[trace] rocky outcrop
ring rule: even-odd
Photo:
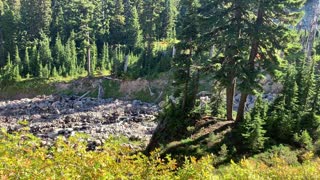
[[[77,132],[89,134],[93,145],[98,145],[103,144],[104,140],[111,136],[118,136],[122,135],[134,140],[149,140],[156,126],[154,120],[159,110],[158,106],[151,104],[142,102],[137,100],[133,101],[124,101],[109,99],[80,98],[75,96],[39,96],[32,99],[25,99],[10,101],[0,101],[0,127],[7,129],[7,132],[18,131],[22,128],[21,121],[26,120],[31,133],[43,139],[45,143],[51,143],[60,135],[67,137],[73,135]]]

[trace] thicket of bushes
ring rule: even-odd
[[[104,146],[95,151],[86,151],[85,135],[77,135],[68,139],[59,138],[53,147],[45,147],[41,146],[41,140],[25,132],[14,134],[9,134],[3,129],[0,134],[0,177],[3,179],[91,179],[240,179],[266,179],[270,178],[281,179],[286,179],[291,178],[300,179],[309,178],[307,179],[317,178],[320,165],[320,159],[312,160],[314,154],[308,153],[304,154],[305,160],[303,164],[293,164],[289,162],[283,154],[269,152],[273,155],[267,158],[269,163],[252,159],[244,159],[237,163],[231,162],[231,164],[218,169],[214,168],[212,156],[203,157],[202,159],[198,159],[191,157],[186,157],[182,165],[178,165],[176,160],[168,155],[165,159],[160,158],[159,154],[156,150],[148,157],[139,152],[135,152],[127,146],[123,145],[123,141],[111,138],[106,142]]]

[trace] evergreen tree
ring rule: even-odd
[[[47,65],[50,70],[51,67],[52,62],[53,64],[52,52],[51,54],[50,43],[50,39],[44,34],[42,34],[42,39],[39,43],[39,50],[40,62],[43,66]]]
[[[59,33],[56,38],[55,43],[53,50],[53,61],[52,63],[54,67],[58,68],[62,66],[62,64],[66,62],[66,60],[65,47],[63,46]]]
[[[19,53],[19,49],[17,45],[16,45],[15,49],[14,64],[21,65],[21,59]]]
[[[27,47],[25,50],[25,54],[23,64],[22,62],[23,66],[23,70],[22,73],[24,77],[27,77],[28,74],[30,74],[30,61],[29,54],[29,50]]]
[[[3,52],[0,52],[0,66],[2,66],[6,64],[6,57],[5,57],[9,52],[11,55],[15,55],[15,47],[17,44],[17,40],[19,19],[18,12],[14,11],[15,7],[10,7],[8,3],[4,0],[4,7],[2,15],[0,17],[0,50]]]
[[[213,0],[211,1],[205,2],[200,12],[203,18],[202,23],[203,34],[201,38],[203,42],[202,47],[208,49],[212,47],[212,42],[221,52],[220,58],[211,59],[212,64],[219,66],[220,68],[216,70],[214,69],[216,77],[226,89],[226,104],[227,108],[226,114],[228,121],[233,119],[233,103],[236,86],[236,78],[241,70],[239,67],[240,62],[247,56],[248,48],[249,40],[248,35],[246,32],[249,21],[249,12],[252,8],[252,0],[245,3],[239,0],[230,1],[228,0]]]
[[[240,89],[242,93],[240,100],[237,116],[237,120],[240,121],[243,117],[245,104],[248,94],[253,94],[257,86],[257,82],[259,82],[259,74],[263,71],[260,69],[257,70],[256,66],[262,66],[265,70],[271,74],[273,74],[275,69],[274,67],[278,65],[279,59],[276,55],[278,50],[284,49],[288,45],[290,41],[294,40],[294,34],[290,28],[297,23],[301,16],[301,12],[293,11],[291,9],[300,9],[305,1],[303,0],[285,0],[280,2],[267,0],[260,0],[258,1],[252,1],[253,9],[253,13],[255,13],[255,19],[253,23],[248,25],[247,35],[250,40],[248,48],[249,55],[244,67],[245,71],[245,78],[240,80]],[[273,65],[270,66],[270,62],[274,62]],[[274,25],[275,20],[277,21],[277,25]],[[260,57],[258,62],[258,57]],[[263,62],[267,61],[267,63]]]
[[[174,0],[165,0],[165,8],[162,14],[162,31],[163,33],[161,37],[168,39],[172,39],[175,38],[175,26],[176,12],[176,8],[174,2]]]
[[[65,15],[63,10],[62,3],[56,0],[54,2],[53,0],[52,15],[52,20],[50,28],[51,37],[55,37],[58,35],[63,35],[65,40],[67,34],[66,32],[67,30],[64,18]],[[54,41],[54,38],[53,39]]]
[[[94,42],[92,38],[93,35],[91,34],[93,31],[93,22],[95,22],[93,18],[95,7],[95,5],[87,0],[86,1],[80,0],[74,0],[75,7],[74,5],[73,9],[74,11],[78,11],[79,9],[80,14],[78,14],[77,19],[80,23],[79,32],[76,34],[78,34],[78,38],[81,40],[83,48],[87,51],[83,54],[86,54],[87,58],[88,59],[86,59],[88,76],[92,76],[92,69],[91,64],[92,66],[91,57],[92,59],[91,50],[92,45]]]
[[[263,127],[265,124],[264,120],[266,116],[266,105],[263,101],[261,95],[259,95],[256,100],[255,105],[250,114],[246,118],[241,126],[241,133],[243,140],[244,141],[242,141],[246,148],[254,152],[258,152],[264,149],[265,142],[267,138],[265,136],[266,131]]]
[[[144,74],[149,72],[151,67],[151,62],[150,62],[153,58],[153,48],[152,44],[157,38],[157,23],[159,26],[159,16],[162,11],[161,4],[162,0],[147,0],[149,1],[145,1],[143,5],[143,9],[144,9],[140,17],[141,17],[141,26],[142,28],[144,41],[147,42],[147,46],[144,51],[143,53],[142,62],[142,70],[141,74]]]
[[[192,82],[192,78],[197,72],[193,72],[191,68],[194,63],[195,53],[198,45],[196,41],[198,36],[200,32],[199,28],[199,24],[198,8],[201,6],[197,0],[187,0],[181,2],[180,16],[179,18],[180,26],[178,26],[179,34],[178,38],[182,41],[177,45],[178,52],[181,52],[174,60],[177,68],[176,75],[177,82],[183,84],[182,89],[178,89],[182,94],[182,101],[181,106],[182,110],[187,111],[187,109],[193,108],[194,103],[195,99],[195,94],[197,90],[196,87],[198,86],[193,86]]]
[[[130,0],[126,0],[125,7],[126,16],[125,17],[125,27],[126,33],[125,31],[126,36],[125,39],[125,43],[128,48],[128,52],[132,51],[136,48],[140,48],[142,44],[142,32],[140,28],[139,19],[137,10],[135,6],[131,4]]]
[[[100,67],[102,72],[106,70],[110,70],[112,69],[108,66],[110,66],[109,53],[109,48],[108,44],[103,43],[105,44],[103,44],[102,56],[100,62]]]
[[[51,72],[51,77],[55,77],[53,78],[59,77],[59,74],[55,66],[53,66],[52,73]]]
[[[126,20],[124,12],[124,5],[123,0],[115,0],[113,7],[113,12],[112,17],[110,21],[110,31],[109,42],[112,44],[124,44],[124,40],[125,28]],[[129,1],[128,3],[130,3]]]
[[[299,112],[298,99],[297,101],[298,94],[298,90],[296,82],[296,74],[295,70],[291,65],[287,69],[287,73],[284,80],[284,85],[283,90],[270,107],[268,111],[268,118],[266,127],[267,127],[268,136],[280,142],[286,143],[290,143],[293,138],[294,133],[298,133],[301,128],[300,126],[301,116],[301,112]]]
[[[22,35],[21,40],[26,41],[33,41],[36,39],[40,39],[42,35],[41,36],[41,32],[42,32],[47,35],[49,35],[49,30],[52,19],[51,0],[21,0],[21,11],[20,9],[21,17],[21,29],[24,33]]]

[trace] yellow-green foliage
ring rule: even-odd
[[[50,148],[41,147],[39,139],[31,135],[25,133],[14,135],[7,134],[4,130],[0,135],[0,179],[93,179],[179,179],[178,176],[189,178],[198,178],[202,177],[208,179],[212,175],[213,169],[210,158],[205,158],[202,160],[196,160],[193,158],[187,158],[187,162],[182,168],[178,168],[175,160],[168,156],[164,159],[159,158],[159,152],[153,152],[149,158],[141,153],[133,154],[129,147],[121,145],[119,141],[110,139],[101,149],[94,151],[86,151],[85,137],[79,135],[69,138],[67,141],[62,138],[58,139],[54,147]]]
[[[301,165],[293,166],[286,163],[283,159],[278,158],[274,158],[269,160],[276,164],[270,167],[260,162],[259,163],[253,160],[243,159],[237,164],[233,162],[229,166],[222,168],[218,170],[219,178],[224,179],[250,179],[254,180],[259,179],[319,179],[320,163],[320,159],[312,161],[307,161]],[[308,157],[311,154],[307,154]]]
[[[313,153],[305,153],[305,163],[297,166],[288,165],[286,161],[276,157],[269,160],[273,162],[271,167],[252,159],[244,159],[238,163],[231,162],[231,164],[219,169],[214,169],[212,162],[212,157],[208,156],[198,160],[192,157],[186,157],[185,162],[182,166],[178,167],[176,161],[169,156],[163,159],[159,158],[159,151],[154,152],[148,157],[140,153],[133,153],[131,149],[127,146],[121,145],[124,143],[112,138],[105,143],[105,145],[96,151],[86,151],[85,135],[77,135],[68,139],[59,138],[53,147],[49,148],[45,147],[41,147],[41,140],[27,133],[22,133],[11,135],[2,130],[0,133],[0,179],[103,179],[202,179],[304,179],[317,179],[320,168],[320,159],[311,161]]]

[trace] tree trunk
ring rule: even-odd
[[[249,70],[253,72],[255,69],[255,60],[258,53],[259,43],[259,39],[256,37],[254,37],[251,45],[251,49],[248,63],[249,67]],[[248,93],[242,93],[241,96],[237,112],[237,116],[236,121],[242,121],[244,117],[244,110],[246,102],[247,96],[248,98]],[[257,14],[257,19],[255,24],[256,26],[256,33],[259,33],[259,29],[263,23],[263,19],[264,13],[263,8],[260,4]]]
[[[128,53],[125,57],[124,62],[124,73],[127,73],[129,60],[129,55]]]
[[[232,82],[230,86],[226,88],[226,95],[227,111],[227,120],[233,120],[233,102],[235,90],[235,81],[234,79],[230,81]]]
[[[174,58],[176,53],[176,49],[174,45],[172,51],[172,58]]]
[[[92,76],[91,67],[91,50],[89,46],[87,48],[87,66],[88,70],[87,68],[88,74],[88,76]]]
[[[0,67],[5,65],[6,63],[5,57],[6,58],[4,46],[3,42],[4,42],[3,38],[3,34],[1,28],[0,29]]]
[[[243,93],[242,92],[241,96],[238,109],[237,112],[237,114],[236,121],[239,122],[243,121],[244,117],[245,108],[246,102],[248,95],[249,94]]]
[[[184,92],[182,104],[182,109],[185,110],[186,110],[188,95],[189,89],[190,73],[191,73],[190,70],[190,64],[188,64],[187,69],[186,80],[184,90]],[[189,53],[189,57],[187,58],[190,58],[188,63],[192,63],[190,61],[192,57],[192,48],[191,48]]]
[[[213,58],[214,53],[215,49],[215,47],[216,46],[212,45],[210,50],[209,57],[209,58]]]
[[[90,40],[90,35],[88,31],[87,33],[88,42],[87,51],[87,65],[88,71],[87,69],[88,73],[88,76],[92,76],[91,67],[91,55]]]

